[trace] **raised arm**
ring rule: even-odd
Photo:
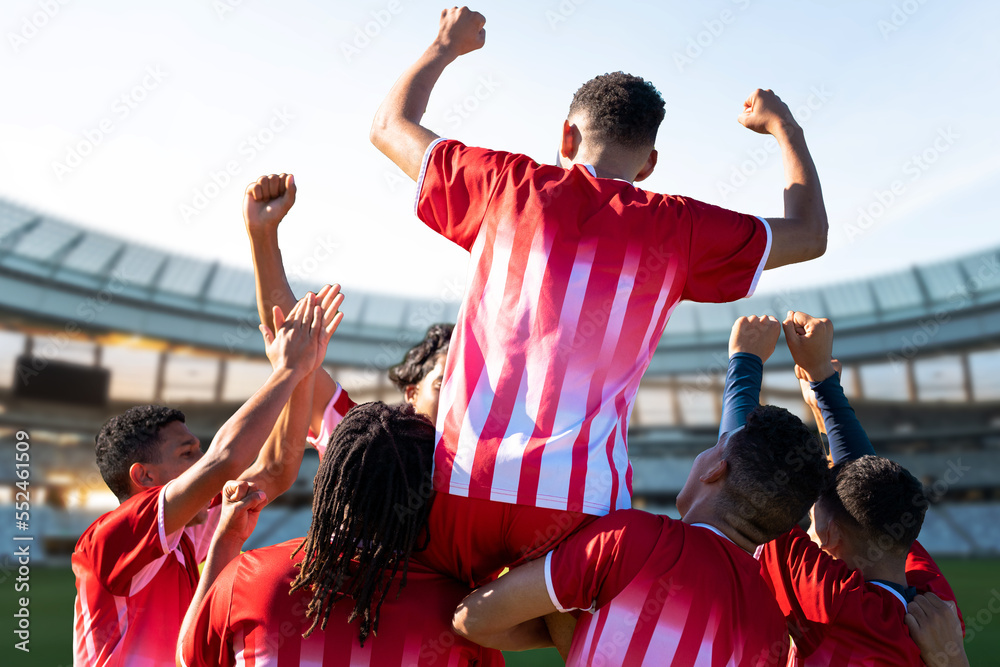
[[[278,226],[294,204],[297,190],[293,175],[281,173],[262,176],[246,188],[243,204],[244,219],[250,242],[255,281],[257,307],[262,325],[270,329],[274,328],[272,312],[275,305],[287,313],[294,307],[296,300],[287,279],[278,242]],[[309,424],[315,434],[319,432],[325,409],[337,388],[336,383],[325,370],[321,369],[313,374],[314,382],[309,419]],[[333,285],[325,297],[338,300],[335,307],[339,308],[343,300],[339,285]]]
[[[176,660],[178,665],[183,665],[182,651],[185,640],[191,633],[203,601],[219,575],[231,561],[239,555],[244,544],[255,528],[260,511],[268,500],[266,494],[251,482],[241,481],[230,481],[225,484],[222,495],[223,499],[220,521],[212,540],[196,591],[183,620],[176,650]]]
[[[813,317],[805,313],[790,311],[783,324],[786,341],[796,365],[796,375],[806,380],[815,394],[817,407],[823,420],[829,441],[831,456],[834,463],[876,454],[870,441],[845,395],[832,359],[833,337],[833,324],[827,319]]]
[[[462,7],[442,10],[438,35],[426,51],[397,81],[381,105],[375,117],[370,133],[371,142],[413,180],[417,181],[426,149],[439,136],[420,124],[433,88],[446,66],[462,55],[481,48],[485,42],[485,16]]]
[[[806,145],[802,129],[795,120],[786,104],[771,91],[758,89],[752,93],[744,103],[744,110],[738,119],[741,124],[756,132],[775,136],[781,152],[785,178],[783,218],[767,218],[772,232],[772,243],[765,270],[817,258],[825,253],[827,243],[828,223],[817,171]]]
[[[749,316],[739,318],[732,328],[729,349],[730,357],[723,399],[722,416],[719,429],[719,437],[744,425],[748,414],[759,405],[759,397],[762,381],[763,363],[770,357],[774,350],[781,331],[778,321],[772,317]]]
[[[265,336],[267,354],[274,369],[267,381],[219,430],[205,454],[193,465],[166,486],[164,494],[164,531],[168,535],[185,526],[218,494],[226,481],[237,477],[253,463],[295,387],[319,365],[330,337],[340,320],[340,315],[333,309],[324,312],[316,303],[316,296],[310,293],[300,301],[292,311],[287,321],[283,321],[269,341]]]

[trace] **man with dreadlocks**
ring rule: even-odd
[[[206,574],[186,620],[180,654],[186,667],[277,664],[342,665],[503,665],[502,657],[454,635],[450,627],[453,610],[470,589],[422,565],[419,552],[428,542],[427,522],[431,506],[431,469],[434,447],[434,425],[408,405],[388,406],[377,401],[353,407],[334,431],[314,481],[313,519],[307,537],[239,554],[239,550],[249,533],[244,522],[221,522],[206,569],[225,567],[213,583]],[[248,501],[245,511],[253,511],[253,503]]]
[[[295,203],[297,188],[293,175],[281,173],[262,176],[247,187],[244,199],[244,219],[250,242],[255,278],[257,302],[261,322],[268,324],[271,320],[272,308],[276,305],[283,309],[289,308],[296,300],[286,277],[277,236],[279,224]],[[406,353],[402,362],[389,370],[389,378],[404,395],[405,401],[432,420],[436,418],[443,371],[453,328],[453,324],[433,324],[427,331],[425,338]],[[355,403],[341,386],[325,372],[316,372],[309,441],[322,454],[332,430]]]

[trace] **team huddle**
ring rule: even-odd
[[[220,430],[204,453],[177,409],[137,405],[106,423],[96,438],[97,467],[121,503],[84,532],[72,557],[77,583],[74,638],[75,666],[503,665],[501,652],[555,646],[570,665],[967,665],[954,593],[917,539],[928,502],[920,482],[893,461],[877,456],[841,389],[830,322],[796,311],[785,318],[742,316],[733,326],[718,442],[696,458],[676,502],[681,521],[631,508],[632,472],[625,439],[638,388],[677,302],[731,302],[753,294],[764,270],[813,259],[825,253],[828,226],[819,180],[800,127],[775,93],[757,89],[744,103],[739,123],[777,139],[784,166],[784,216],[766,219],[636,187],[657,165],[655,141],[665,104],[652,83],[621,72],[597,76],[576,91],[563,125],[557,165],[439,137],[420,123],[432,90],[447,64],[485,44],[485,17],[464,7],[444,10],[434,43],[395,83],[375,116],[370,141],[417,183],[415,213],[427,226],[470,253],[468,286],[455,324],[435,325],[388,375],[404,397],[402,405],[356,404],[320,364],[342,318],[340,286],[328,285],[297,300],[285,278],[277,231],[298,193],[292,174],[265,175],[247,188],[243,212],[251,247],[262,336],[273,372]],[[309,532],[297,540],[240,553],[264,506],[293,485],[307,445],[320,452]],[[782,408],[758,405],[763,369],[783,331],[807,402],[829,441],[830,454],[800,419]]]

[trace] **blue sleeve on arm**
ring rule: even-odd
[[[732,431],[744,425],[748,414],[759,405],[759,398],[762,381],[763,363],[759,357],[753,354],[740,352],[733,355],[729,361],[722,407],[722,417],[719,430],[719,435]]]
[[[873,446],[848,402],[840,382],[840,375],[836,373],[820,382],[811,382],[810,385],[816,395],[817,403],[823,417],[828,436],[833,463],[859,458],[866,455],[876,455]]]

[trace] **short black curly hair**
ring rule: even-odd
[[[763,544],[786,532],[802,519],[816,501],[829,478],[828,462],[821,444],[798,417],[783,408],[768,405],[755,408],[748,416],[745,427],[732,433],[726,443],[723,455],[728,464],[728,474],[717,507],[727,522],[754,544]]]
[[[105,482],[121,502],[130,496],[129,469],[133,463],[155,463],[160,461],[159,440],[159,431],[165,425],[175,421],[186,422],[184,413],[176,409],[155,405],[141,405],[130,408],[120,415],[112,418],[105,423],[95,438],[95,449],[97,465]]]
[[[445,323],[431,325],[422,341],[407,351],[402,362],[390,368],[388,374],[390,379],[400,391],[404,391],[407,386],[414,385],[420,382],[433,368],[439,356],[447,354],[455,324]]]
[[[866,543],[853,545],[859,556],[875,561],[884,554],[904,558],[919,534],[928,504],[922,483],[908,471],[897,463],[883,457],[867,455],[862,457],[840,463],[832,469],[833,479],[821,495],[819,503],[839,521],[853,529],[858,538]]]
[[[665,115],[665,104],[660,94],[652,84],[639,77],[618,71],[598,76],[584,83],[575,93],[569,109],[569,117],[579,114],[588,118],[588,134],[602,141],[618,144],[629,149],[651,148],[655,142],[658,128]]]

